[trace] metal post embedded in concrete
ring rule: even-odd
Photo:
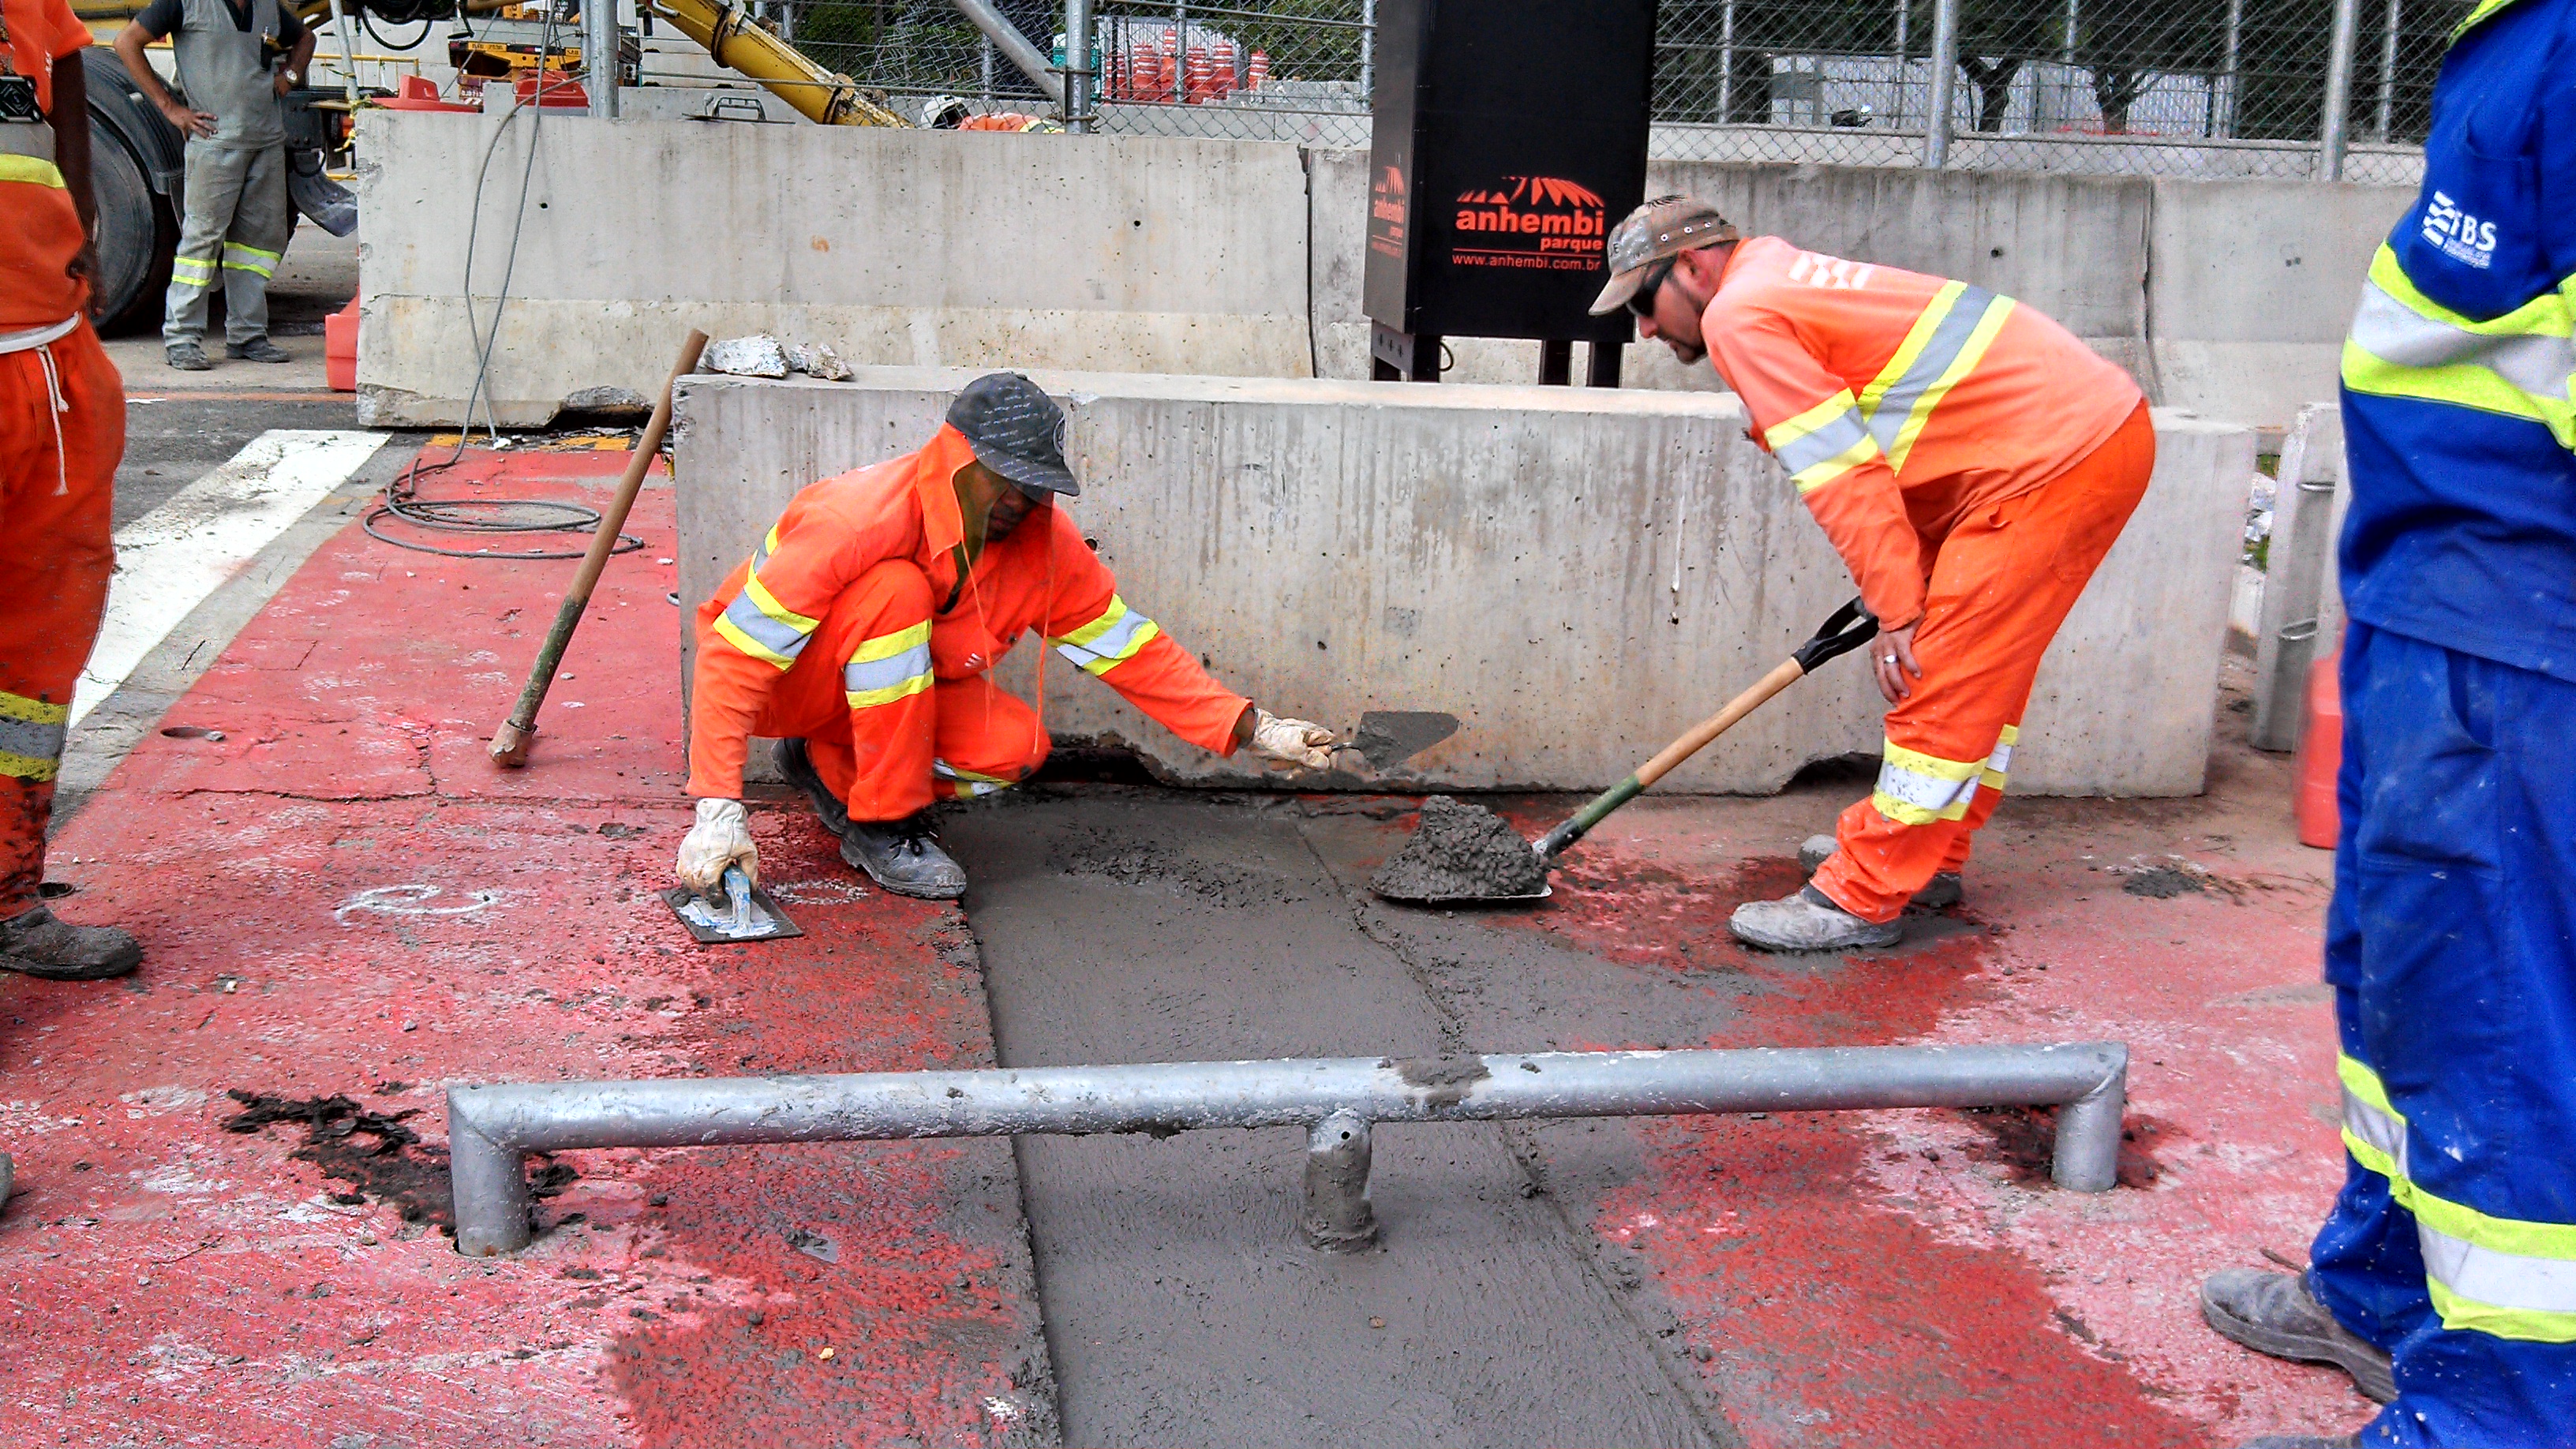
[[[2348,116],[2352,70],[2356,41],[2358,0],[2334,0],[2328,60],[2321,119],[2319,157],[2315,178],[2322,181],[2341,181],[2348,142]]]
[[[852,1075],[458,1086],[448,1092],[452,1189],[459,1251],[480,1256],[523,1248],[532,1236],[523,1155],[571,1148],[707,1146],[787,1142],[1309,1126],[1307,1204],[1349,1233],[1364,1202],[1371,1123],[1945,1106],[2061,1105],[2056,1180],[2081,1191],[2107,1190],[2116,1168],[2127,1053],[2120,1043],[2009,1046],[1931,1046],[1505,1054],[1413,1059],[1309,1059]]]
[[[618,116],[618,82],[622,71],[618,0],[585,0],[582,14],[584,60],[591,118],[614,119]]]
[[[1069,134],[1085,134],[1093,129],[1092,90],[1090,79],[1094,72],[1093,51],[1093,16],[1091,0],[1066,0],[1065,9],[1066,46],[1064,68],[1063,108],[1065,128]]]
[[[1927,169],[1943,169],[1947,165],[1953,118],[1953,106],[1958,56],[1959,0],[1936,0],[1929,64],[1929,86],[1923,166]]]
[[[1329,1252],[1352,1252],[1376,1243],[1377,1227],[1367,1188],[1372,1159],[1371,1123],[1354,1113],[1343,1111],[1328,1116],[1311,1128],[1304,1172],[1305,1209],[1300,1222],[1312,1247]]]

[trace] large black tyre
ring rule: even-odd
[[[167,199],[152,192],[139,163],[114,133],[93,129],[92,178],[99,218],[98,269],[93,306],[105,333],[138,330],[158,324],[180,227]]]

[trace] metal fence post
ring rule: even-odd
[[[1065,8],[1066,52],[1063,73],[1065,126],[1068,133],[1085,135],[1093,129],[1092,87],[1090,83],[1093,72],[1092,0],[1067,0]]]
[[[2339,181],[2342,177],[2348,140],[2347,114],[2349,107],[2352,66],[2356,41],[2358,0],[2335,0],[2320,129],[2319,155],[2315,180]]]
[[[2395,75],[2401,22],[2401,0],[2389,0],[2386,10],[2373,140],[2386,144],[2391,138]]]
[[[617,0],[584,0],[583,19],[584,59],[589,91],[589,116],[614,120],[618,114],[618,81],[622,69],[617,18]]]
[[[1374,87],[1374,47],[1376,23],[1376,0],[1363,0],[1362,13],[1362,31],[1360,41],[1360,90],[1363,102],[1373,107]]]
[[[1895,63],[1893,73],[1890,125],[1903,128],[1906,116],[1905,88],[1909,38],[1910,0],[1896,0],[1894,17],[1895,33]]]
[[[1735,0],[1725,0],[1722,9],[1718,106],[1718,124],[1725,125],[1734,123],[1732,100],[1734,61]]]
[[[1941,169],[1947,166],[1952,124],[1954,83],[1958,57],[1959,0],[1936,0],[1929,66],[1930,78],[1923,166],[1928,169]],[[2354,0],[2342,0],[2348,6]]]
[[[2236,136],[2241,78],[2240,74],[2243,10],[2243,0],[2228,0],[2225,40],[2223,83],[2225,90],[2225,98],[2214,129],[2218,137],[2232,139]]]

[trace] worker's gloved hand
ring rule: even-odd
[[[748,833],[746,812],[740,801],[708,798],[696,801],[696,822],[682,842],[677,856],[676,875],[685,886],[703,896],[714,894],[728,866],[738,865],[753,884],[758,883],[757,851]]]
[[[1256,708],[1254,729],[1247,745],[1251,751],[1266,760],[1284,766],[1324,769],[1330,767],[1335,741],[1332,732],[1312,722],[1276,716]]]

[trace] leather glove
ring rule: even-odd
[[[714,895],[728,866],[738,865],[751,882],[758,884],[757,851],[748,833],[745,808],[738,800],[703,798],[696,801],[696,822],[679,847],[675,874],[685,886],[703,896]]]
[[[1328,730],[1309,721],[1275,716],[1256,707],[1254,729],[1247,746],[1250,750],[1267,761],[1283,766],[1325,769],[1331,765],[1335,736]]]

